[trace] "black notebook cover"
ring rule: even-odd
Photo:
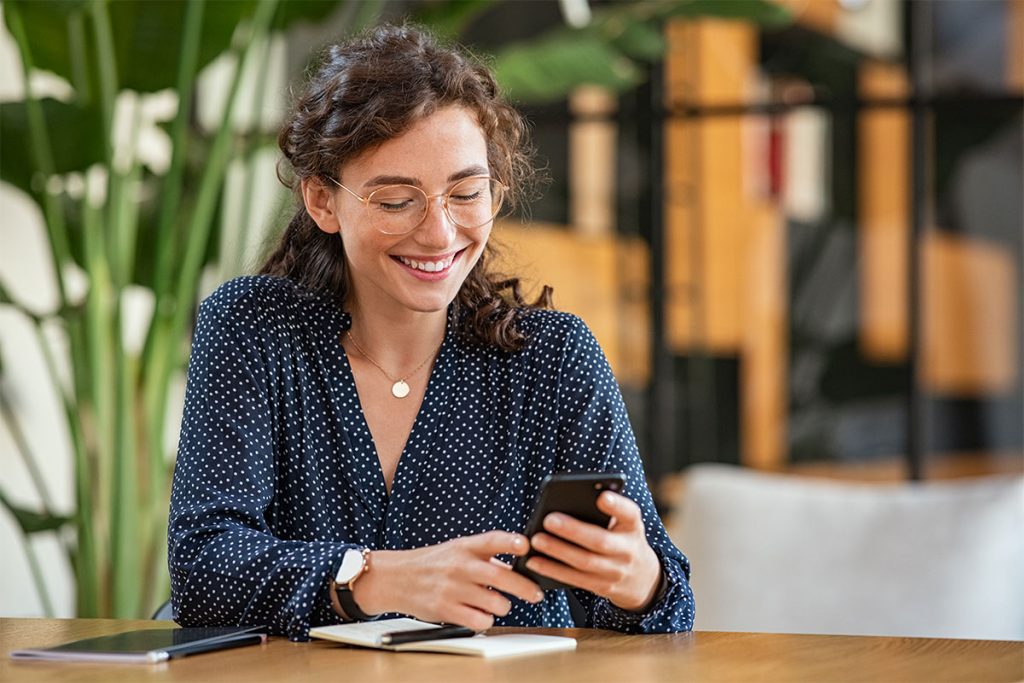
[[[138,630],[75,641],[51,648],[18,650],[11,653],[11,658],[57,661],[77,661],[139,663],[156,663],[183,656],[265,642],[264,626],[249,626],[247,627],[151,629]]]

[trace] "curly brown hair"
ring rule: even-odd
[[[303,178],[333,179],[343,165],[365,151],[402,134],[416,122],[445,106],[458,105],[474,111],[486,139],[490,175],[508,186],[507,206],[513,209],[531,195],[540,177],[534,167],[526,123],[522,116],[502,98],[495,79],[487,67],[462,50],[443,45],[421,28],[384,24],[348,42],[327,47],[279,133],[278,144],[284,155],[277,176],[296,193],[297,209],[278,244],[258,272],[290,278],[314,290],[325,291],[345,301],[350,291],[349,272],[341,239],[321,231],[306,210],[299,191]],[[468,340],[512,352],[523,348],[528,341],[516,323],[523,307],[551,307],[551,288],[545,286],[537,300],[529,304],[521,297],[519,280],[489,272],[497,252],[490,243],[462,285],[454,303],[459,332]]]

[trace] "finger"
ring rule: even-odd
[[[490,586],[499,591],[531,603],[537,603],[543,601],[544,597],[543,593],[536,583],[524,576],[513,571],[511,566],[491,557],[488,570],[483,573],[480,580],[483,584]]]
[[[601,596],[607,595],[607,582],[551,559],[540,556],[534,556],[526,564],[527,568],[536,573],[558,581],[567,585],[587,590]]]
[[[544,530],[554,535],[583,547],[588,550],[604,555],[613,554],[617,549],[616,539],[613,532],[596,525],[590,524],[561,513],[551,513],[544,518],[543,525]]]
[[[528,549],[529,545],[528,539],[521,534],[502,531],[490,531],[485,533],[466,537],[461,539],[472,552],[482,557],[489,557],[500,554],[520,555],[525,553]]]
[[[612,517],[614,521],[614,530],[619,531],[629,531],[643,527],[642,514],[638,505],[629,498],[614,492],[606,491],[597,498],[597,506],[599,510]]]
[[[482,586],[470,586],[460,590],[456,602],[497,617],[502,617],[507,615],[511,609],[511,602],[499,592]]]
[[[460,604],[449,606],[437,620],[466,627],[476,631],[484,631],[492,627],[494,623],[494,619],[491,614],[483,612],[472,607]]]
[[[567,542],[545,533],[539,533],[532,538],[532,544],[534,548],[551,558],[587,574],[606,574],[613,571],[613,565],[607,556],[597,554],[572,543]]]

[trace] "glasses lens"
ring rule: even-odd
[[[371,193],[367,199],[367,207],[372,224],[377,230],[389,234],[403,234],[412,230],[420,224],[426,213],[426,196],[419,188],[405,185],[393,185],[380,188]]]
[[[503,185],[487,177],[473,177],[462,180],[451,189],[447,196],[447,207],[448,213],[453,222],[460,227],[469,229],[481,227],[491,221],[499,211],[503,200]]]

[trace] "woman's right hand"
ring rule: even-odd
[[[412,550],[371,552],[370,569],[353,584],[353,598],[360,609],[369,614],[395,612],[409,615],[425,621],[458,624],[480,632],[493,626],[495,616],[505,616],[511,608],[511,603],[502,592],[532,603],[543,601],[543,593],[537,585],[494,557],[499,554],[521,555],[527,552],[530,544],[524,535],[501,531],[490,532],[451,540],[440,544]]]

